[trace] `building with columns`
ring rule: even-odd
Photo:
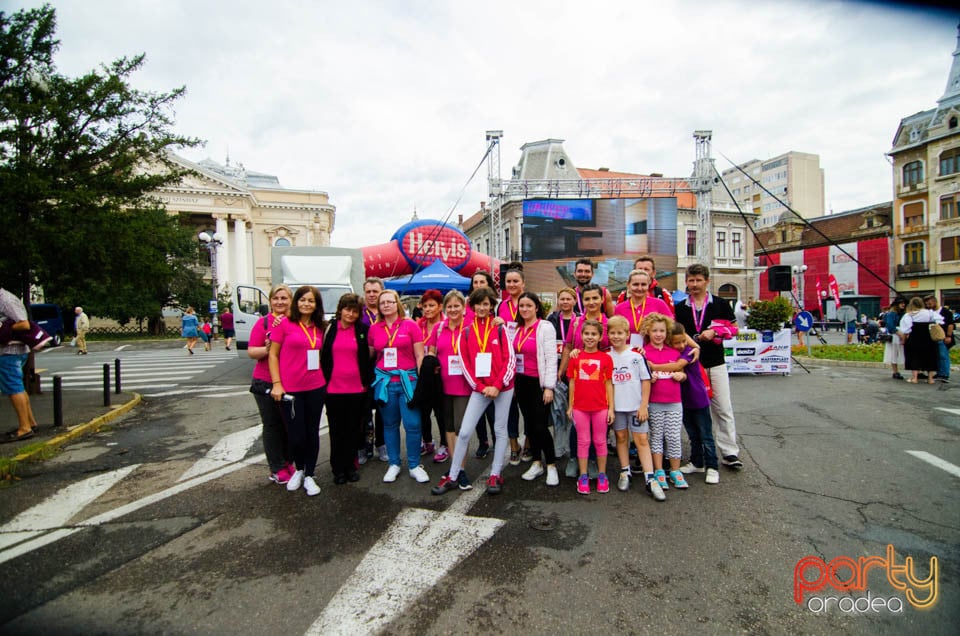
[[[176,183],[159,189],[152,194],[163,203],[169,213],[179,215],[183,223],[195,227],[197,234],[204,232],[221,236],[222,243],[217,250],[217,277],[221,290],[228,284],[232,290],[239,284],[254,285],[266,290],[271,284],[271,248],[275,246],[328,246],[334,228],[335,210],[326,192],[283,188],[276,176],[247,170],[240,164],[232,166],[228,158],[225,166],[208,159],[195,163],[172,154],[170,160],[191,172]],[[201,249],[201,266],[207,279],[212,276],[208,250]]]

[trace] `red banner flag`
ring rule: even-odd
[[[816,281],[815,287],[817,303],[817,307],[822,310],[822,300],[821,281],[819,276],[817,276]]]
[[[840,297],[839,286],[837,281],[834,275],[830,273],[828,281],[828,288],[835,301],[837,309],[841,304]]]

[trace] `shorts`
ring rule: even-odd
[[[235,336],[235,330],[233,329],[223,329],[223,334],[222,334],[224,338],[234,338]]]
[[[627,429],[632,433],[649,433],[649,425],[647,421],[639,422],[636,416],[636,412],[632,411],[630,412],[615,412],[615,418],[613,424],[614,431],[619,431]]]
[[[847,323],[846,328],[846,333],[851,335],[855,334],[857,330],[856,323],[852,321]]]
[[[450,395],[445,395],[443,399],[443,410],[444,428],[446,433],[453,433],[458,435],[470,396]],[[440,440],[441,445],[445,443],[445,440]]]
[[[27,360],[29,354],[12,354],[0,355],[0,394],[9,396],[24,393],[25,389],[23,382],[23,367]]]

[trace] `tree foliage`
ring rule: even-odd
[[[197,260],[197,243],[191,228],[181,225],[177,216],[168,216],[160,202],[149,198],[148,193],[180,179],[186,172],[167,158],[173,148],[198,145],[198,140],[173,133],[173,104],[186,93],[183,87],[160,93],[136,90],[129,78],[143,66],[145,56],[122,57],[76,78],[59,74],[53,60],[57,49],[55,10],[48,5],[8,15],[0,11],[0,223],[5,229],[0,259],[0,284],[27,296],[31,285],[41,285],[48,300],[67,306],[81,303],[91,313],[121,320],[157,317],[162,306],[199,293],[201,278],[190,268]]]

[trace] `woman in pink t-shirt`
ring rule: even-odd
[[[508,269],[504,275],[503,284],[508,297],[497,306],[497,317],[502,319],[511,347],[515,341],[521,319],[519,315],[519,298],[525,291],[525,277],[522,270],[518,268]],[[529,439],[526,440],[525,446],[522,452],[519,442],[519,426],[520,414],[516,392],[510,407],[508,422],[508,430],[510,449],[509,463],[512,467],[518,465],[523,461],[530,461],[533,457],[529,449]]]
[[[465,323],[464,318],[465,298],[458,290],[450,290],[443,299],[443,309],[446,316],[434,329],[425,343],[428,355],[435,355],[439,362],[443,396],[443,420],[446,446],[441,448],[447,456],[452,456],[455,450],[456,441],[469,398],[471,390],[463,375],[460,360],[460,342]]]
[[[673,311],[664,301],[649,294],[649,288],[652,280],[650,274],[643,270],[634,270],[629,273],[627,285],[629,293],[627,299],[617,305],[614,313],[623,317],[627,320],[630,330],[630,339],[628,343],[631,348],[638,349],[643,346],[642,338],[640,334],[643,318],[652,313],[658,313],[669,317],[673,317]]]
[[[256,361],[250,391],[254,396],[262,423],[262,434],[264,450],[271,473],[269,479],[277,484],[287,484],[296,469],[288,447],[286,425],[283,420],[281,410],[276,401],[271,396],[271,377],[268,358],[272,331],[288,316],[293,293],[288,286],[282,284],[270,289],[269,298],[271,313],[259,319],[252,327],[247,350],[248,356]]]
[[[358,294],[348,293],[340,297],[334,322],[325,330],[321,355],[321,368],[325,377],[329,378],[326,388],[326,402],[330,444],[330,462],[335,484],[339,485],[360,480],[354,461],[370,409],[368,389],[373,381],[373,367],[369,352],[368,328],[361,319],[362,302]]]
[[[272,384],[271,397],[286,406],[289,445],[297,468],[287,484],[288,491],[297,491],[302,485],[310,497],[321,492],[313,477],[319,450],[319,428],[324,404],[326,380],[320,366],[320,353],[325,325],[321,294],[312,286],[302,286],[295,292],[289,319],[280,323],[271,333],[271,344],[268,357]]]
[[[448,460],[448,453],[445,442],[444,435],[446,428],[441,404],[428,404],[421,407],[421,430],[422,434],[421,455],[434,454],[433,461],[438,464]],[[443,319],[441,308],[443,301],[443,297],[438,289],[429,289],[421,296],[420,307],[423,313],[422,317],[416,321],[421,330],[424,344]],[[432,415],[436,418],[439,436],[435,446],[432,433]]]
[[[419,369],[424,353],[423,338],[419,327],[415,321],[407,318],[398,293],[392,290],[385,290],[380,294],[378,303],[379,320],[370,327],[369,338],[370,352],[375,358],[374,398],[384,421],[384,438],[390,465],[383,479],[384,482],[394,482],[401,471],[401,453],[400,424],[404,426],[408,469],[410,476],[421,483],[429,483],[429,477],[420,462],[421,436],[421,420],[418,408],[409,406],[416,387]]]

